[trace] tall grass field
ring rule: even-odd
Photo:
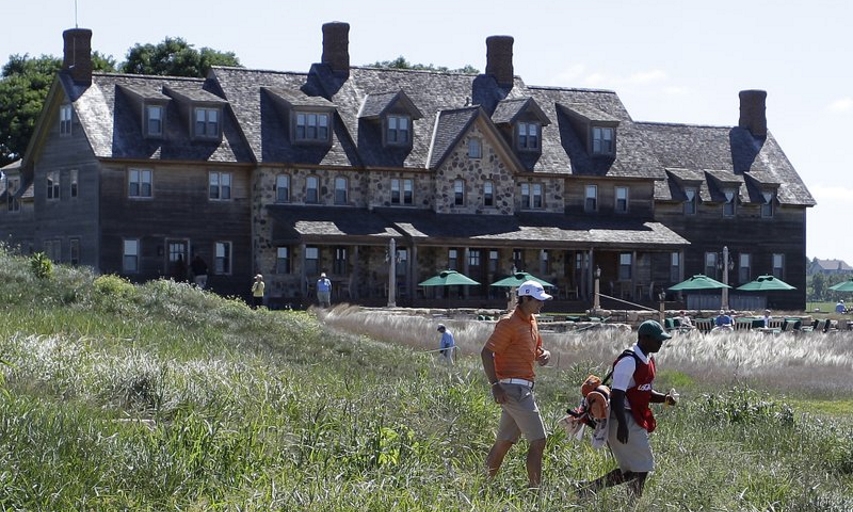
[[[630,331],[603,328],[543,335],[553,355],[551,364],[538,369],[536,396],[550,432],[540,490],[527,491],[523,441],[511,450],[497,478],[485,479],[484,458],[494,439],[499,414],[482,371],[479,352],[494,322],[437,317],[441,312],[364,309],[340,305],[328,310],[303,312],[252,310],[238,299],[222,298],[187,285],[160,280],[137,287],[115,276],[101,276],[0,250],[0,378],[0,510],[55,511],[529,511],[534,510],[853,511],[853,335],[849,332],[677,336],[659,352],[657,389],[677,388],[682,397],[677,407],[657,408],[658,427],[651,439],[658,463],[639,502],[629,506],[625,489],[616,487],[579,502],[573,484],[601,475],[616,466],[607,450],[592,449],[588,439],[570,439],[557,424],[567,408],[578,404],[580,382],[590,373],[604,374],[615,356],[636,338]],[[456,336],[460,356],[453,367],[437,361],[439,320]]]

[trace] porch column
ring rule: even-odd
[[[308,297],[307,281],[306,262],[306,246],[305,242],[300,244],[301,276],[301,282],[300,287],[302,295],[306,301],[306,305],[310,300]]]
[[[395,297],[396,293],[396,242],[392,237],[389,243],[388,261],[389,265],[388,288],[388,300],[387,307],[396,307],[396,301]]]

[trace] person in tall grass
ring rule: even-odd
[[[262,274],[256,274],[253,284],[251,288],[252,296],[252,307],[256,309],[263,305],[264,293],[265,289],[265,285]]]
[[[486,467],[489,478],[493,478],[498,472],[508,451],[523,434],[529,444],[526,460],[529,488],[539,488],[541,481],[541,469],[546,440],[546,430],[533,393],[535,375],[534,362],[545,365],[550,361],[550,352],[543,347],[535,316],[539,313],[545,301],[553,299],[538,282],[530,280],[522,283],[517,292],[517,302],[513,311],[499,320],[481,352],[484,371],[491,386],[491,391],[494,401],[501,406],[502,410],[496,439],[486,458]]]
[[[327,277],[325,272],[322,271],[316,285],[316,290],[319,306],[322,308],[329,308],[331,305],[331,293],[332,283]]]
[[[451,331],[448,330],[444,324],[438,324],[437,331],[441,333],[440,344],[440,354],[443,361],[450,365],[454,365],[455,340]]]
[[[630,497],[635,500],[642,496],[645,482],[649,473],[654,470],[655,462],[648,436],[656,429],[656,422],[649,403],[662,403],[675,406],[677,396],[674,391],[664,394],[653,389],[656,367],[653,355],[659,351],[663,343],[671,337],[657,321],[648,320],[639,325],[637,342],[618,357],[614,363],[610,398],[611,410],[609,421],[608,444],[619,467],[593,481],[579,483],[577,491],[581,498],[589,496],[604,488],[627,483]]]

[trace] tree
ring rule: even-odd
[[[200,50],[196,50],[182,38],[173,38],[167,37],[163,42],[156,45],[148,44],[143,45],[137,44],[128,51],[127,58],[121,67],[122,72],[133,74],[139,74],[167,76],[205,77],[213,65],[241,67],[239,60],[233,52],[221,52],[205,47]]]
[[[36,58],[32,58],[26,55],[12,55],[0,72],[0,167],[20,158],[26,148],[33,131],[48,92],[56,74],[61,68],[61,59],[47,55]],[[99,71],[115,71],[115,61],[110,57],[105,57],[94,51],[93,56],[93,69]]]
[[[367,66],[372,67],[391,69],[420,70],[434,71],[464,74],[479,74],[479,70],[468,64],[462,68],[450,69],[444,66],[437,67],[432,64],[427,65],[419,64],[413,64],[407,61],[403,56],[401,56],[391,61],[379,61]]]

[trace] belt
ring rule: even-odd
[[[520,385],[525,386],[531,389],[534,387],[534,382],[529,380],[517,378],[506,378],[502,379],[499,379],[499,382],[503,384],[509,384]]]

